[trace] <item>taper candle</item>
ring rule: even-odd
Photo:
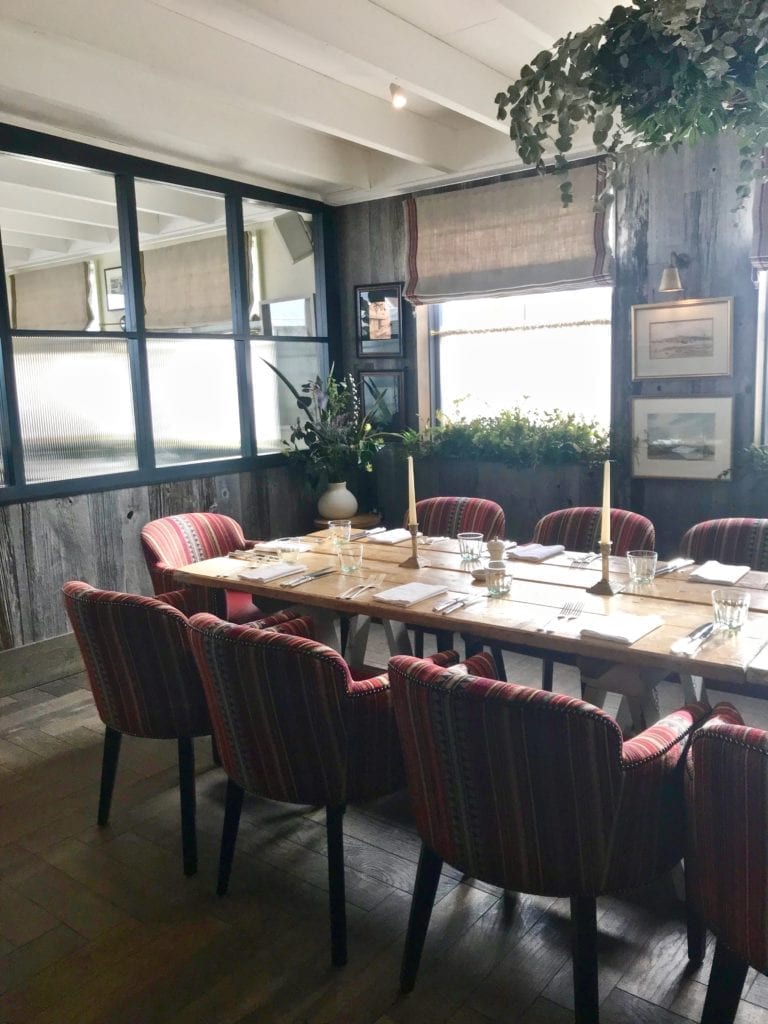
[[[604,464],[603,487],[603,494],[601,524],[600,543],[610,543],[610,462],[605,460]]]
[[[417,523],[415,490],[414,471],[413,457],[408,455],[408,519],[409,525],[414,525]]]

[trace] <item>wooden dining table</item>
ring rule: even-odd
[[[672,653],[672,644],[712,618],[711,584],[689,580],[695,565],[656,578],[646,586],[629,583],[625,558],[610,558],[610,580],[620,591],[610,597],[591,594],[587,589],[601,578],[600,560],[582,567],[572,565],[579,552],[565,552],[541,563],[507,560],[514,582],[506,598],[488,598],[485,586],[470,574],[477,563],[462,562],[455,539],[424,539],[419,546],[420,569],[401,565],[411,553],[411,541],[389,546],[364,537],[363,567],[358,574],[334,572],[291,588],[283,586],[289,579],[266,582],[239,579],[239,573],[264,554],[257,551],[189,564],[175,571],[179,584],[247,591],[259,599],[259,605],[277,607],[298,604],[316,618],[321,639],[334,645],[333,619],[342,614],[365,623],[373,616],[386,622],[391,651],[409,651],[405,624],[477,637],[485,642],[518,645],[534,654],[572,659],[581,667],[587,700],[600,704],[606,690],[622,693],[642,711],[646,724],[653,719],[655,686],[670,673],[679,673],[688,698],[703,697],[702,678],[725,690],[768,697],[768,573],[750,572],[737,583],[751,595],[747,624],[736,634],[715,633],[692,657]],[[445,615],[435,611],[436,597],[403,607],[378,601],[377,593],[413,581],[446,588],[446,596],[479,597],[478,601]],[[580,634],[614,612],[660,616],[662,624],[631,645]],[[309,571],[338,566],[338,557],[326,530],[303,538],[308,549],[298,556]],[[556,615],[567,603],[576,601],[583,606],[576,618],[558,619]],[[341,596],[355,584],[375,580],[376,585],[350,600]],[[356,661],[354,626],[348,660]]]

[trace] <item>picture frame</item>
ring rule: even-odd
[[[729,297],[680,300],[632,306],[632,380],[677,377],[728,376],[732,375],[732,338],[733,300]]]
[[[733,397],[652,397],[632,399],[633,476],[690,479],[717,479],[731,467]]]
[[[398,283],[363,285],[355,287],[355,305],[357,352],[359,357],[397,357],[403,355],[402,329],[402,285]]]
[[[104,268],[105,295],[106,307],[107,311],[119,311],[125,309],[125,302],[123,288],[123,282],[122,267]]]
[[[374,371],[361,371],[358,375],[358,386],[363,414],[369,416],[373,429],[377,431],[400,431],[405,427],[404,406],[404,370],[376,370]]]

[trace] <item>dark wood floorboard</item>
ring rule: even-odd
[[[572,1010],[568,901],[503,893],[445,867],[415,989],[405,998],[398,993],[399,969],[419,846],[404,793],[364,806],[349,807],[345,820],[349,962],[342,970],[329,966],[326,842],[323,808],[289,806],[247,798],[228,897],[216,898],[214,890],[226,779],[213,765],[207,740],[196,742],[200,873],[192,879],[182,875],[175,743],[124,740],[109,828],[94,825],[103,732],[82,676],[69,677],[0,700],[0,1024],[571,1024]],[[601,1021],[605,1024],[686,1024],[700,1018],[713,951],[699,970],[688,970],[682,910],[667,880],[629,896],[599,899]],[[736,1024],[768,1024],[768,980],[750,970]],[[508,655],[509,679],[536,683],[538,663]],[[748,722],[768,727],[768,702],[736,699]],[[575,693],[579,684],[572,670],[556,668],[555,688]],[[661,694],[665,711],[680,703],[679,687],[669,686]]]

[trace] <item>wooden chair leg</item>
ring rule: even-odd
[[[716,948],[708,988],[700,1024],[733,1024],[737,1010],[748,967],[748,964],[727,948],[719,939]]]
[[[223,896],[227,893],[236,843],[244,794],[243,789],[231,779],[228,779],[225,803],[225,810],[220,851],[217,890],[217,895]]]
[[[340,967],[347,963],[347,947],[344,861],[343,838],[343,818],[345,806],[326,806],[326,825],[327,837],[331,946],[331,957],[333,966]]]
[[[573,934],[573,976],[574,986],[575,1024],[599,1024],[599,1009],[597,945],[596,901],[592,896],[575,896],[570,899]]]
[[[400,975],[400,988],[403,993],[411,992],[414,987],[442,867],[442,859],[430,849],[422,844],[412,900],[407,933]]]
[[[189,877],[197,872],[196,806],[193,739],[187,737],[178,739],[178,753],[183,865],[184,874]]]
[[[542,661],[541,676],[541,689],[552,693],[553,687],[553,683],[554,663],[552,659],[548,658],[544,658]]]
[[[97,825],[104,828],[108,823],[112,798],[121,745],[122,734],[107,726],[105,732],[103,750],[99,800],[97,816]]]

